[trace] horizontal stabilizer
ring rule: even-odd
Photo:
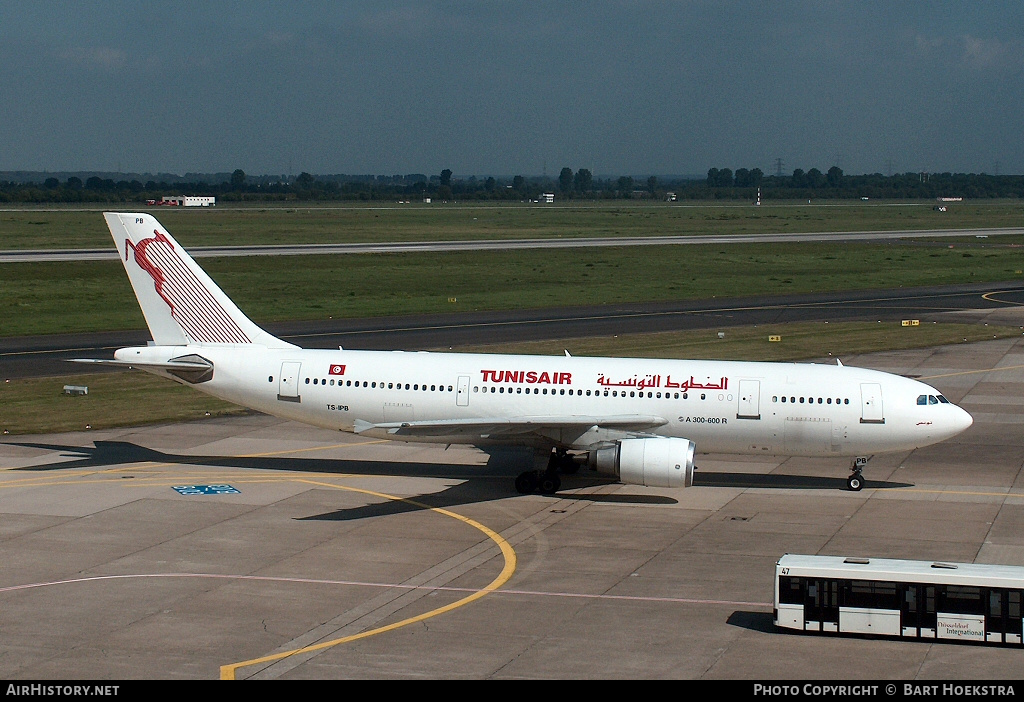
[[[66,359],[70,362],[98,364],[130,368],[164,370],[169,371],[177,370],[182,371],[202,371],[212,369],[212,364],[189,361],[177,361],[171,360],[164,362],[130,361],[111,359]]]
[[[189,354],[164,361],[140,359],[133,360],[115,359],[67,359],[72,362],[116,366],[155,372],[165,372],[190,383],[199,383],[209,381],[213,376],[214,366],[212,362],[196,354]]]

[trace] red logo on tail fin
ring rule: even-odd
[[[187,257],[183,258],[170,238],[159,230],[154,230],[154,237],[141,240],[136,244],[126,239],[126,262],[127,258],[127,247],[131,247],[136,263],[153,279],[155,291],[168,306],[172,317],[191,342],[247,344],[252,342],[204,281],[190,266]]]
[[[155,237],[150,239],[142,239],[137,246],[130,239],[126,239],[126,261],[127,259],[127,247],[131,247],[137,264],[153,278],[155,290],[168,305],[173,315],[176,307],[163,290],[166,279],[162,271],[147,258],[146,251],[150,245],[159,242],[171,246],[170,241],[158,230],[154,230]]]

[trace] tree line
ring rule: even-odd
[[[293,177],[271,175],[249,176],[239,168],[231,173],[141,180],[98,176],[34,179],[30,176],[0,181],[0,203],[143,202],[173,196],[212,196],[227,202],[351,200],[355,201],[414,200],[451,201],[468,200],[539,201],[545,193],[554,194],[556,200],[613,200],[628,199],[691,200],[856,199],[894,199],[950,197],[979,198],[1024,198],[1024,176],[953,173],[919,173],[847,175],[836,165],[823,172],[815,167],[805,171],[799,168],[787,175],[766,175],[758,168],[710,168],[705,177],[627,176],[595,177],[590,169],[562,167],[557,176],[455,177],[449,168],[437,174],[373,175],[315,175],[305,172]]]

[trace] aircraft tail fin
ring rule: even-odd
[[[256,344],[272,347],[289,347],[293,345],[276,338],[250,321],[153,216],[145,213],[108,213],[104,216],[155,343],[162,346],[205,344]]]

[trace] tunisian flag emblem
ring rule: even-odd
[[[329,375],[344,375],[345,371],[345,365],[336,364],[330,366]]]

